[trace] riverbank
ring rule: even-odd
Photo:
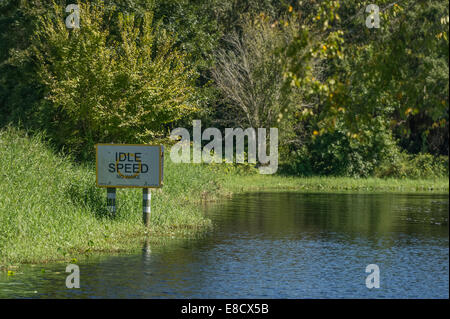
[[[56,261],[68,261],[94,253],[132,251],[140,248],[144,239],[154,242],[180,237],[192,237],[199,236],[212,227],[211,221],[202,216],[200,203],[207,200],[215,200],[240,192],[263,190],[334,191],[435,192],[449,192],[448,178],[430,180],[368,179],[334,178],[324,177],[302,178],[260,175],[252,171],[227,165],[172,164],[169,156],[165,157],[164,188],[153,191],[151,227],[145,228],[142,224],[142,191],[138,189],[120,189],[117,193],[117,211],[115,216],[111,216],[106,209],[106,191],[95,186],[95,164],[76,165],[69,157],[55,154],[38,135],[31,137],[15,129],[9,128],[0,130],[0,263],[3,270],[25,263],[42,263]]]

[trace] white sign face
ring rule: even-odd
[[[96,172],[97,186],[102,187],[126,187],[149,188],[157,188],[162,187],[163,173],[163,146],[159,145],[158,146],[131,144],[96,144]]]

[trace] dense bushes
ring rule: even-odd
[[[376,174],[383,176],[433,176],[445,174],[446,169],[441,165],[430,164],[435,160],[429,155],[406,156],[403,151],[418,154],[448,155],[448,69],[448,3],[430,0],[421,2],[409,1],[393,4],[388,1],[377,2],[381,9],[379,29],[365,27],[367,15],[361,14],[368,3],[357,1],[323,1],[306,20],[310,32],[304,36],[300,35],[288,48],[295,52],[286,66],[293,84],[300,87],[312,83],[311,92],[304,100],[310,104],[309,116],[297,116],[298,127],[297,136],[304,137],[291,152],[287,163],[288,171],[306,169],[301,173],[365,176]],[[309,47],[319,61],[319,68],[322,72],[315,79],[305,75],[302,62],[299,58],[303,56],[305,46]],[[323,40],[318,46],[307,36],[320,27]],[[423,169],[424,158],[428,169]]]
[[[341,157],[334,155],[329,155],[332,164],[326,165],[324,161],[320,162],[318,166],[315,162],[316,158],[305,149],[301,149],[292,152],[289,157],[285,160],[280,168],[282,174],[305,176],[325,175],[358,177],[373,176],[383,178],[395,178],[428,179],[446,177],[449,175],[449,156],[436,156],[429,154],[408,154],[399,150],[387,158],[376,165],[372,162],[364,162],[359,153],[354,152]],[[339,163],[351,163],[351,165],[339,167]],[[321,153],[320,157],[325,157]]]
[[[313,137],[308,144],[307,142],[300,151],[293,151],[287,161],[286,170],[291,173],[297,172],[302,175],[310,175],[314,174],[323,175],[345,176],[358,177],[366,177],[372,175],[375,171],[376,167],[383,163],[389,162],[393,158],[397,156],[400,151],[389,131],[384,125],[383,121],[379,118],[375,118],[366,126],[362,126],[358,134],[352,133],[345,125],[343,121],[337,124],[335,129],[319,134],[318,130],[313,132]]]
[[[374,175],[378,177],[419,178],[435,178],[448,176],[449,172],[449,160],[448,156],[434,156],[430,154],[409,154],[402,152],[392,161],[383,163],[375,169]]]
[[[166,125],[189,115],[196,110],[193,83],[196,74],[186,66],[186,55],[173,48],[173,37],[152,27],[152,15],[146,13],[139,19],[132,15],[117,14],[117,35],[112,35],[106,25],[111,23],[105,9],[99,6],[82,5],[80,9],[83,14],[83,23],[80,29],[68,30],[65,26],[62,14],[57,19],[48,15],[41,18],[31,49],[37,60],[37,76],[45,88],[45,100],[41,103],[44,113],[51,114],[49,120],[52,130],[50,134],[58,137],[58,144],[64,144],[78,153],[84,149],[89,149],[97,142],[109,142],[148,143],[156,137],[163,136]],[[55,7],[56,13],[62,12],[62,8]]]
[[[449,176],[448,156],[438,156],[424,153],[410,154],[400,148],[390,132],[380,119],[375,118],[371,122],[372,126],[361,129],[360,134],[352,134],[342,125],[335,130],[318,135],[299,149],[292,150],[290,154],[286,155],[280,170],[282,173],[305,176],[322,175],[357,177],[365,177],[372,176],[384,178],[388,177],[403,178],[433,178]]]
[[[81,28],[72,30],[65,27],[65,1],[50,2],[5,0],[0,3],[0,125],[11,122],[46,132],[58,147],[64,147],[80,158],[90,158],[93,153],[92,144],[99,142],[155,142],[166,137],[173,127],[190,125],[194,117],[201,118],[205,125],[220,127],[279,127],[280,160],[286,173],[303,175],[388,176],[430,177],[449,173],[438,156],[448,156],[448,4],[438,0],[414,1],[391,5],[387,0],[378,2],[382,9],[380,30],[365,27],[365,1],[291,1],[267,0],[261,1],[113,0],[79,1],[81,12]]]

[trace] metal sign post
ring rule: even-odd
[[[96,144],[96,182],[98,187],[103,187],[107,188],[107,203],[108,209],[114,216],[116,211],[116,188],[143,188],[143,221],[146,226],[149,225],[151,217],[151,195],[150,188],[161,188],[163,180],[163,155],[164,149],[162,145],[118,144]]]
[[[107,207],[109,212],[114,216],[115,216],[116,210],[116,188],[107,188]]]
[[[147,188],[143,188],[143,219],[144,225],[148,226],[149,222],[151,218],[151,193],[149,189]]]

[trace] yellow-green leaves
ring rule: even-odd
[[[153,137],[164,135],[167,125],[196,111],[193,84],[197,76],[195,71],[188,66],[186,54],[175,48],[173,35],[158,28],[158,24],[153,22],[153,12],[147,12],[140,16],[122,13],[100,5],[80,4],[81,18],[81,28],[76,30],[67,30],[63,24],[64,20],[52,18],[60,8],[55,6],[55,12],[43,17],[37,29],[33,47],[37,57],[39,78],[46,89],[46,98],[49,102],[45,106],[55,120],[54,124],[63,143],[76,152],[98,142],[150,143]]]

